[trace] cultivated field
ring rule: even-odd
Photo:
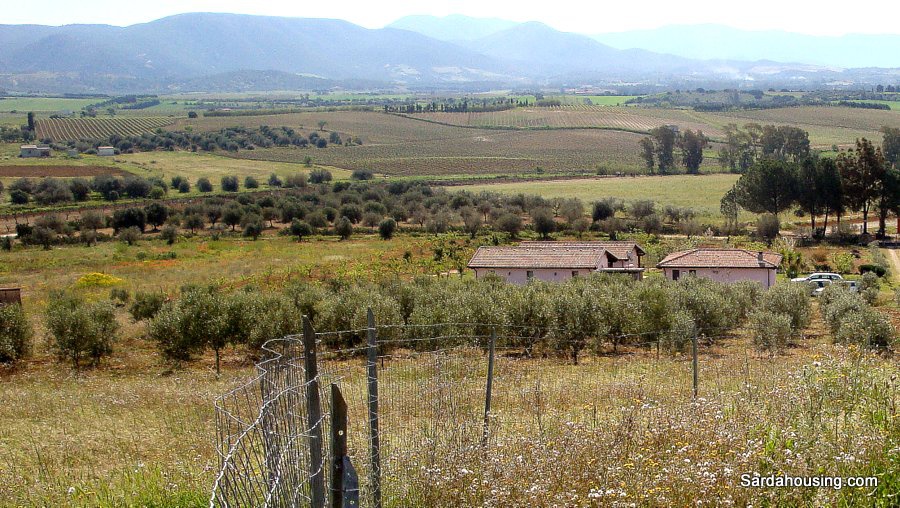
[[[540,181],[463,185],[453,188],[476,192],[497,192],[507,194],[534,194],[549,198],[561,197],[566,198],[576,197],[588,203],[607,197],[617,197],[627,201],[643,199],[653,200],[660,205],[672,205],[694,209],[702,219],[721,221],[721,215],[719,209],[721,197],[730,189],[738,179],[738,175],[727,174],[696,176],[683,175],[665,176],[613,177],[548,181]]]
[[[164,117],[134,116],[133,117],[61,118],[41,118],[36,121],[36,131],[38,139],[51,139],[57,142],[85,139],[104,139],[114,134],[122,136],[140,135],[172,124],[173,119]]]
[[[470,127],[530,129],[551,128],[569,129],[574,128],[591,128],[621,130],[639,133],[643,133],[661,125],[676,124],[683,129],[703,130],[705,134],[717,138],[723,134],[717,129],[710,129],[710,125],[700,122],[693,118],[688,110],[667,110],[663,116],[658,111],[647,108],[574,105],[557,107],[532,107],[493,112],[445,113],[438,112],[407,115],[409,118]]]
[[[101,101],[103,99],[93,98],[55,98],[33,97],[2,97],[0,100],[0,111],[9,112],[14,111],[23,114],[29,111],[50,113],[62,111],[72,111],[76,112],[80,110],[84,107]]]

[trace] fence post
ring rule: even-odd
[[[486,389],[483,430],[482,442],[482,446],[486,445],[489,437],[489,425],[491,406],[494,363],[495,355],[496,329],[492,327],[490,338]]]
[[[347,456],[347,405],[337,384],[331,383],[331,461],[332,466],[331,473],[331,508],[359,508],[359,490],[354,469]]]
[[[371,308],[367,308],[367,352],[368,404],[370,440],[371,470],[370,474],[373,508],[382,508],[381,489],[380,433],[379,435],[378,383],[377,362],[378,355],[374,313]]]
[[[317,364],[315,332],[308,317],[303,316],[303,336],[306,383],[306,392],[310,449],[310,495],[312,508],[325,508],[325,490],[324,473],[322,415]]]
[[[696,333],[695,333],[692,339],[692,355],[693,377],[693,398],[696,399],[698,395],[698,337]]]

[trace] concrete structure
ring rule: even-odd
[[[13,287],[9,288],[0,288],[0,306],[10,304],[16,304],[21,305],[21,289],[17,287]]]
[[[20,148],[20,157],[24,158],[41,157],[47,157],[51,156],[51,148],[47,146],[27,145],[21,145]]]
[[[115,149],[114,147],[106,146],[102,146],[97,148],[97,154],[100,156],[114,156],[115,154]]]
[[[499,276],[512,283],[523,284],[533,279],[538,280],[560,282],[579,276],[585,276],[594,273],[622,273],[640,279],[644,270],[640,265],[640,258],[645,252],[634,242],[524,242],[517,247],[480,247],[467,266],[474,270],[477,278],[492,274]]]
[[[684,276],[694,276],[707,278],[718,282],[729,283],[748,280],[760,283],[765,288],[769,288],[775,284],[777,269],[781,262],[782,256],[776,253],[735,249],[699,248],[674,253],[667,256],[657,265],[663,272],[666,279],[677,280]]]

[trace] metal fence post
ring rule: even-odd
[[[381,487],[380,434],[379,433],[378,384],[377,361],[378,356],[376,331],[374,314],[371,308],[367,308],[367,376],[368,404],[370,439],[371,470],[370,474],[373,508],[381,508],[382,504]]]
[[[693,398],[696,399],[698,395],[698,337],[696,333],[695,333],[692,340],[692,355],[693,377]]]
[[[488,364],[486,391],[485,401],[484,418],[482,441],[482,446],[486,445],[489,437],[489,426],[491,406],[492,392],[493,376],[495,353],[496,329],[492,328],[490,338]]]
[[[312,508],[325,508],[325,492],[323,448],[322,414],[318,376],[315,332],[308,317],[303,316],[303,335],[306,388],[310,450],[310,495]]]

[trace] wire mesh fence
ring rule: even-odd
[[[569,358],[545,357],[533,348],[536,337],[545,337],[552,331],[474,323],[445,323],[429,325],[375,326],[372,314],[368,329],[315,333],[307,320],[305,334],[268,342],[255,379],[216,400],[217,431],[221,465],[209,506],[353,506],[357,496],[362,507],[433,505],[432,479],[450,465],[490,481],[497,461],[509,459],[509,453],[527,436],[531,443],[560,436],[573,425],[597,429],[621,418],[604,410],[610,400],[647,398],[642,379],[661,363],[627,362],[573,364]],[[695,367],[683,358],[668,366],[675,374],[670,391],[690,401]],[[648,348],[660,342],[659,334],[634,334],[631,344]],[[332,428],[337,404],[341,413],[346,403],[346,428]],[[332,403],[331,386],[336,388],[342,402]],[[342,451],[334,452],[334,439],[342,440]],[[347,461],[357,476],[347,477]],[[326,350],[323,346],[337,344],[344,347]],[[554,340],[566,340],[563,329]],[[653,335],[653,342],[640,340]]]

